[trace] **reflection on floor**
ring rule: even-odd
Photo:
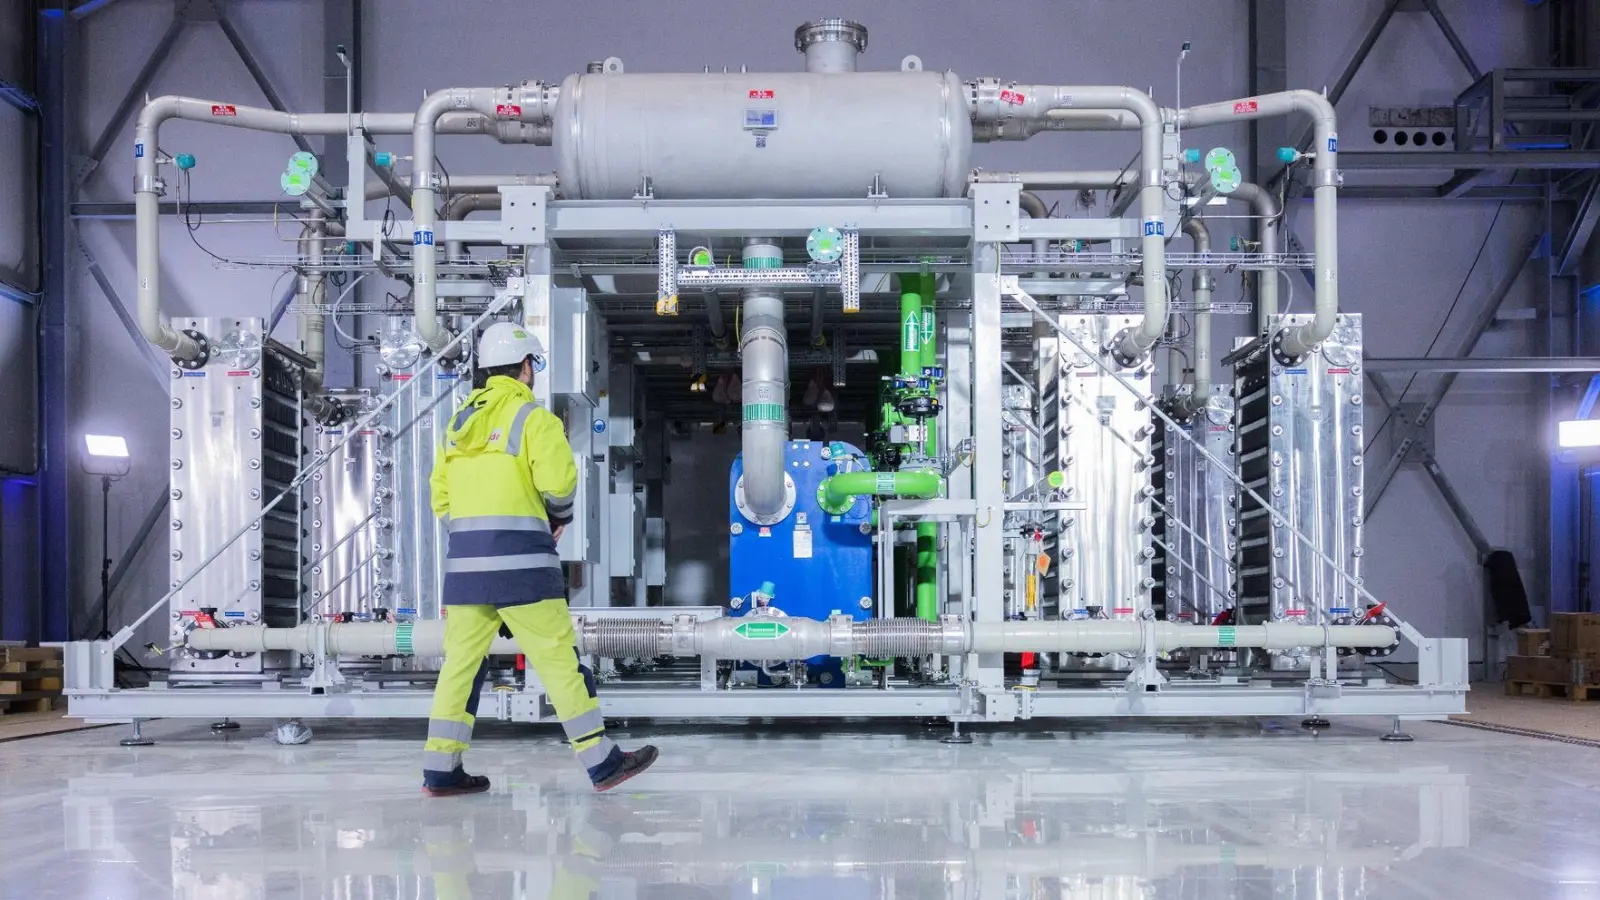
[[[1079,723],[1053,731],[1037,727],[980,730],[969,747],[940,744],[941,731],[835,723],[751,728],[726,724],[635,726],[623,743],[656,742],[664,761],[619,796],[596,796],[548,728],[483,727],[467,764],[496,782],[490,795],[429,801],[417,791],[422,730],[413,723],[318,723],[312,744],[284,749],[262,739],[269,723],[249,722],[231,737],[213,736],[202,723],[154,723],[145,729],[158,745],[131,751],[115,745],[125,728],[29,739],[0,747],[0,898],[584,898],[1070,898],[1074,900],[1441,897],[1600,897],[1600,750],[1414,722],[1415,744],[1379,743],[1383,722],[1359,721],[1313,737],[1292,723],[1221,723]]]

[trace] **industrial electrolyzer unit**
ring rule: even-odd
[[[1423,637],[1361,581],[1361,320],[1337,305],[1337,123],[1325,97],[1303,90],[1170,109],[1131,87],[1029,84],[931,71],[910,55],[893,71],[856,71],[868,32],[855,22],[827,18],[796,30],[804,72],[637,74],[613,57],[558,81],[436,91],[413,112],[291,114],[209,99],[163,96],[145,104],[134,137],[139,325],[171,361],[171,588],[111,639],[68,646],[71,714],[114,722],[160,717],[424,717],[442,647],[442,528],[430,513],[427,478],[444,421],[472,386],[475,335],[496,320],[522,323],[549,348],[535,396],[565,422],[579,474],[575,521],[559,541],[580,648],[605,679],[600,701],[610,717],[928,717],[963,722],[1070,716],[1373,715],[1435,718],[1464,708],[1465,642]],[[261,319],[167,319],[161,306],[160,202],[184,194],[196,158],[161,144],[162,124],[175,118],[246,130],[327,137],[355,178],[334,184],[314,153],[295,154],[278,183],[302,208],[296,255],[230,261],[295,272],[292,340]],[[672,434],[716,423],[741,435],[725,479],[676,487],[726,514],[727,593],[691,606],[660,605],[673,512],[661,497]],[[1307,152],[1284,150],[1291,177],[1309,182],[1312,253],[1287,252],[1278,193],[1244,182],[1228,149],[1185,147],[1204,127],[1270,116],[1302,116],[1315,137]],[[972,144],[1090,129],[1137,134],[1137,161],[1119,171],[974,171]],[[437,164],[438,135],[554,148],[551,174],[479,174]],[[526,722],[549,716],[538,682],[500,655],[479,714]],[[116,649],[154,631],[171,669],[158,689],[117,686]],[[357,384],[330,384],[324,332],[357,328]],[[1239,202],[1257,234],[1214,252],[1206,210]],[[1055,217],[1036,191],[1099,191],[1105,216]],[[1311,313],[1280,312],[1277,289],[1286,269],[1315,283]],[[1213,350],[1212,316],[1254,311],[1249,339]],[[1415,655],[1416,683],[1391,683],[1366,662],[1397,651]],[[1245,303],[1212,300],[1223,274],[1245,275]],[[823,416],[852,430],[813,434]]]

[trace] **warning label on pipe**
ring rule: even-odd
[[[237,116],[237,110],[235,105],[229,104],[212,104],[210,113],[214,116]]]
[[[1259,110],[1259,103],[1254,99],[1250,100],[1238,101],[1233,104],[1233,113],[1237,115],[1256,114]]]

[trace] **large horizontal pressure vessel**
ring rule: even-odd
[[[555,115],[554,137],[562,195],[573,199],[626,199],[636,196],[646,175],[659,199],[817,198],[865,198],[876,175],[891,198],[959,197],[965,194],[972,131],[963,84],[954,73],[914,72],[719,74],[586,74],[569,76],[563,83]]]

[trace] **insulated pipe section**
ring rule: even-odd
[[[758,524],[771,524],[780,518],[785,506],[785,446],[787,442],[788,354],[784,304],[780,289],[754,286],[743,289],[743,331],[739,341],[742,361],[742,480],[745,509]],[[782,250],[773,239],[750,238],[743,249],[743,265],[749,269],[782,267]]]
[[[1118,336],[1112,349],[1117,363],[1126,366],[1138,363],[1165,332],[1168,304],[1166,295],[1163,184],[1163,120],[1161,110],[1147,94],[1128,87],[1089,86],[1085,87],[1005,85],[991,79],[969,83],[969,102],[975,126],[986,124],[1004,125],[1011,120],[1044,122],[1053,110],[1123,110],[1137,117],[1141,136],[1141,175],[1140,208],[1144,225],[1142,270],[1144,277],[1144,315],[1141,323]]]
[[[1283,252],[1282,229],[1282,208],[1275,194],[1262,186],[1252,183],[1243,183],[1228,197],[1251,205],[1253,213],[1258,217],[1262,254],[1277,254]],[[1256,286],[1257,323],[1262,330],[1278,312],[1279,282],[1282,270],[1267,270],[1257,274]]]
[[[1211,392],[1212,381],[1211,310],[1215,279],[1205,268],[1197,268],[1193,276],[1192,287],[1195,305],[1192,370],[1188,380],[1191,387],[1191,393],[1179,403],[1180,411],[1189,416],[1205,407]],[[1182,225],[1183,232],[1191,237],[1195,252],[1201,254],[1209,253],[1211,249],[1210,231],[1200,219],[1188,218]]]
[[[1299,113],[1310,117],[1313,126],[1314,188],[1313,200],[1315,272],[1315,310],[1313,320],[1303,325],[1285,329],[1272,337],[1273,353],[1280,362],[1291,363],[1302,359],[1331,334],[1335,326],[1338,312],[1337,249],[1337,193],[1339,179],[1337,169],[1337,126],[1334,108],[1325,97],[1312,91],[1296,90],[1194,107],[1179,111],[1179,127],[1200,127],[1250,119]]]
[[[1275,650],[1329,646],[1379,650],[1396,645],[1397,631],[1388,625],[1305,625],[1282,623],[1240,626],[1199,626],[1147,620],[1018,621],[970,622],[954,616],[932,621],[904,618],[855,621],[843,615],[825,621],[754,614],[698,622],[688,616],[659,620],[574,619],[579,653],[615,658],[665,656],[710,656],[721,659],[788,660],[814,657],[956,655],[964,653],[1068,652],[1073,653],[1141,653],[1149,632],[1158,653],[1188,648],[1251,648]],[[307,624],[288,628],[252,626],[191,630],[184,644],[192,651],[247,653],[282,651],[313,654],[320,648],[330,656],[443,655],[445,621]],[[492,655],[514,655],[521,652],[513,640],[499,637],[489,648]]]
[[[415,231],[413,238],[414,322],[419,336],[432,352],[440,352],[451,342],[451,335],[440,325],[437,304],[437,262],[435,236],[437,195],[435,145],[438,121],[451,110],[468,110],[499,119],[532,123],[549,121],[556,94],[538,83],[529,82],[518,88],[453,88],[430,94],[422,103],[415,116],[412,133],[413,139],[412,213]]]

